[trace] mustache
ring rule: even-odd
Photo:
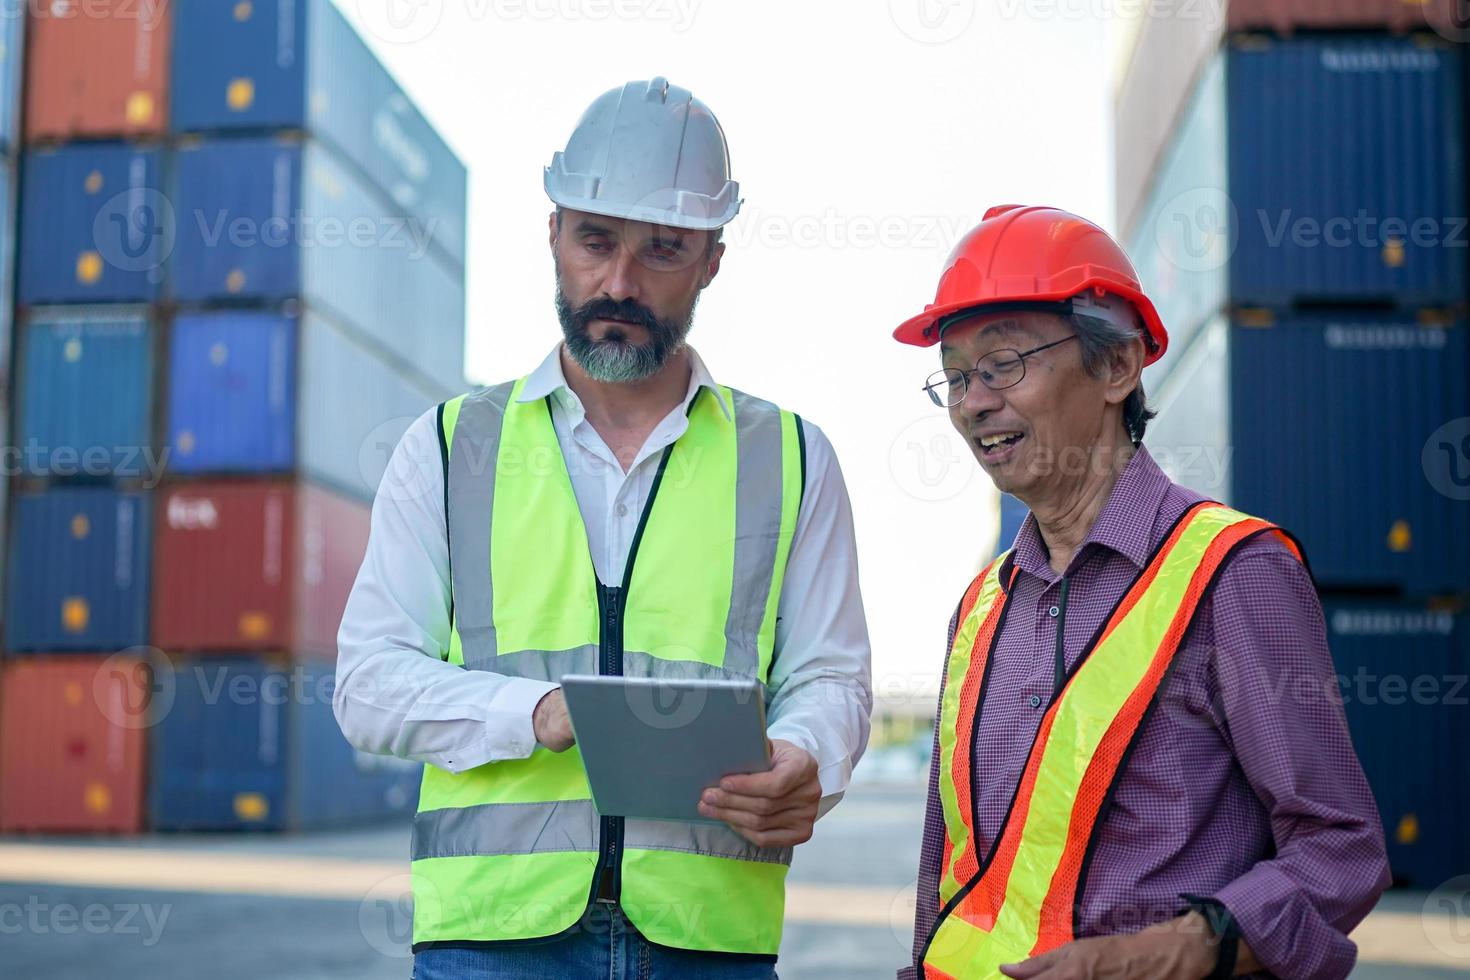
[[[598,297],[571,312],[571,319],[580,332],[585,332],[591,321],[598,319],[614,319],[639,325],[657,337],[667,331],[667,326],[659,317],[646,307],[634,300],[615,301],[607,297]]]

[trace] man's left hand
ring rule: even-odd
[[[1203,917],[1192,912],[1187,915],[1131,935],[1115,935],[1077,940],[1020,963],[1004,964],[1000,968],[1003,975],[1020,980],[1197,980],[1208,976],[1214,969],[1218,953],[1210,930]]]
[[[760,847],[786,847],[803,843],[811,838],[821,796],[817,762],[809,752],[783,739],[770,742],[772,768],[766,772],[727,776],[716,786],[705,790],[698,807],[703,816],[724,821],[749,841]]]

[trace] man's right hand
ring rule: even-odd
[[[555,752],[563,752],[574,744],[575,740],[562,690],[558,688],[543,696],[533,711],[533,732],[538,743]]]

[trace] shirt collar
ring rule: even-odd
[[[1146,449],[1140,445],[1118,479],[1084,542],[1073,557],[1073,568],[1091,545],[1098,545],[1120,554],[1142,571],[1155,546],[1154,534],[1158,513],[1171,482]],[[1057,577],[1049,564],[1049,555],[1034,515],[1029,513],[1017,534],[1013,553],[1002,573],[1002,581],[1007,581],[1010,565],[1048,581]]]
[[[570,398],[572,405],[580,409],[580,400],[567,384],[561,363],[560,354],[564,345],[559,342],[528,377],[517,401],[530,402],[552,395]],[[727,421],[733,420],[733,414],[724,390],[715,382],[706,364],[694,348],[686,346],[691,370],[689,386],[682,404],[686,412],[700,388],[710,388]]]

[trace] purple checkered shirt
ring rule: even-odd
[[[1321,607],[1309,574],[1272,535],[1255,538],[1235,552],[1203,605],[1126,766],[1100,830],[1081,894],[1078,937],[1130,932],[1185,912],[1181,893],[1217,898],[1235,915],[1245,941],[1270,973],[1287,978],[1345,978],[1355,962],[1356,946],[1346,935],[1366,916],[1389,881],[1382,827],[1338,702]],[[1032,740],[1053,694],[1059,626],[1068,670],[1177,519],[1200,496],[1170,481],[1142,448],[1129,463],[1064,577],[1052,571],[1034,516],[1018,532],[1011,559],[1018,570],[974,741],[979,853],[990,849],[1021,775]],[[937,917],[944,825],[937,787],[939,756],[935,740],[918,877],[915,960]],[[912,965],[898,972],[901,979],[916,976]],[[951,621],[947,654],[957,626]]]

